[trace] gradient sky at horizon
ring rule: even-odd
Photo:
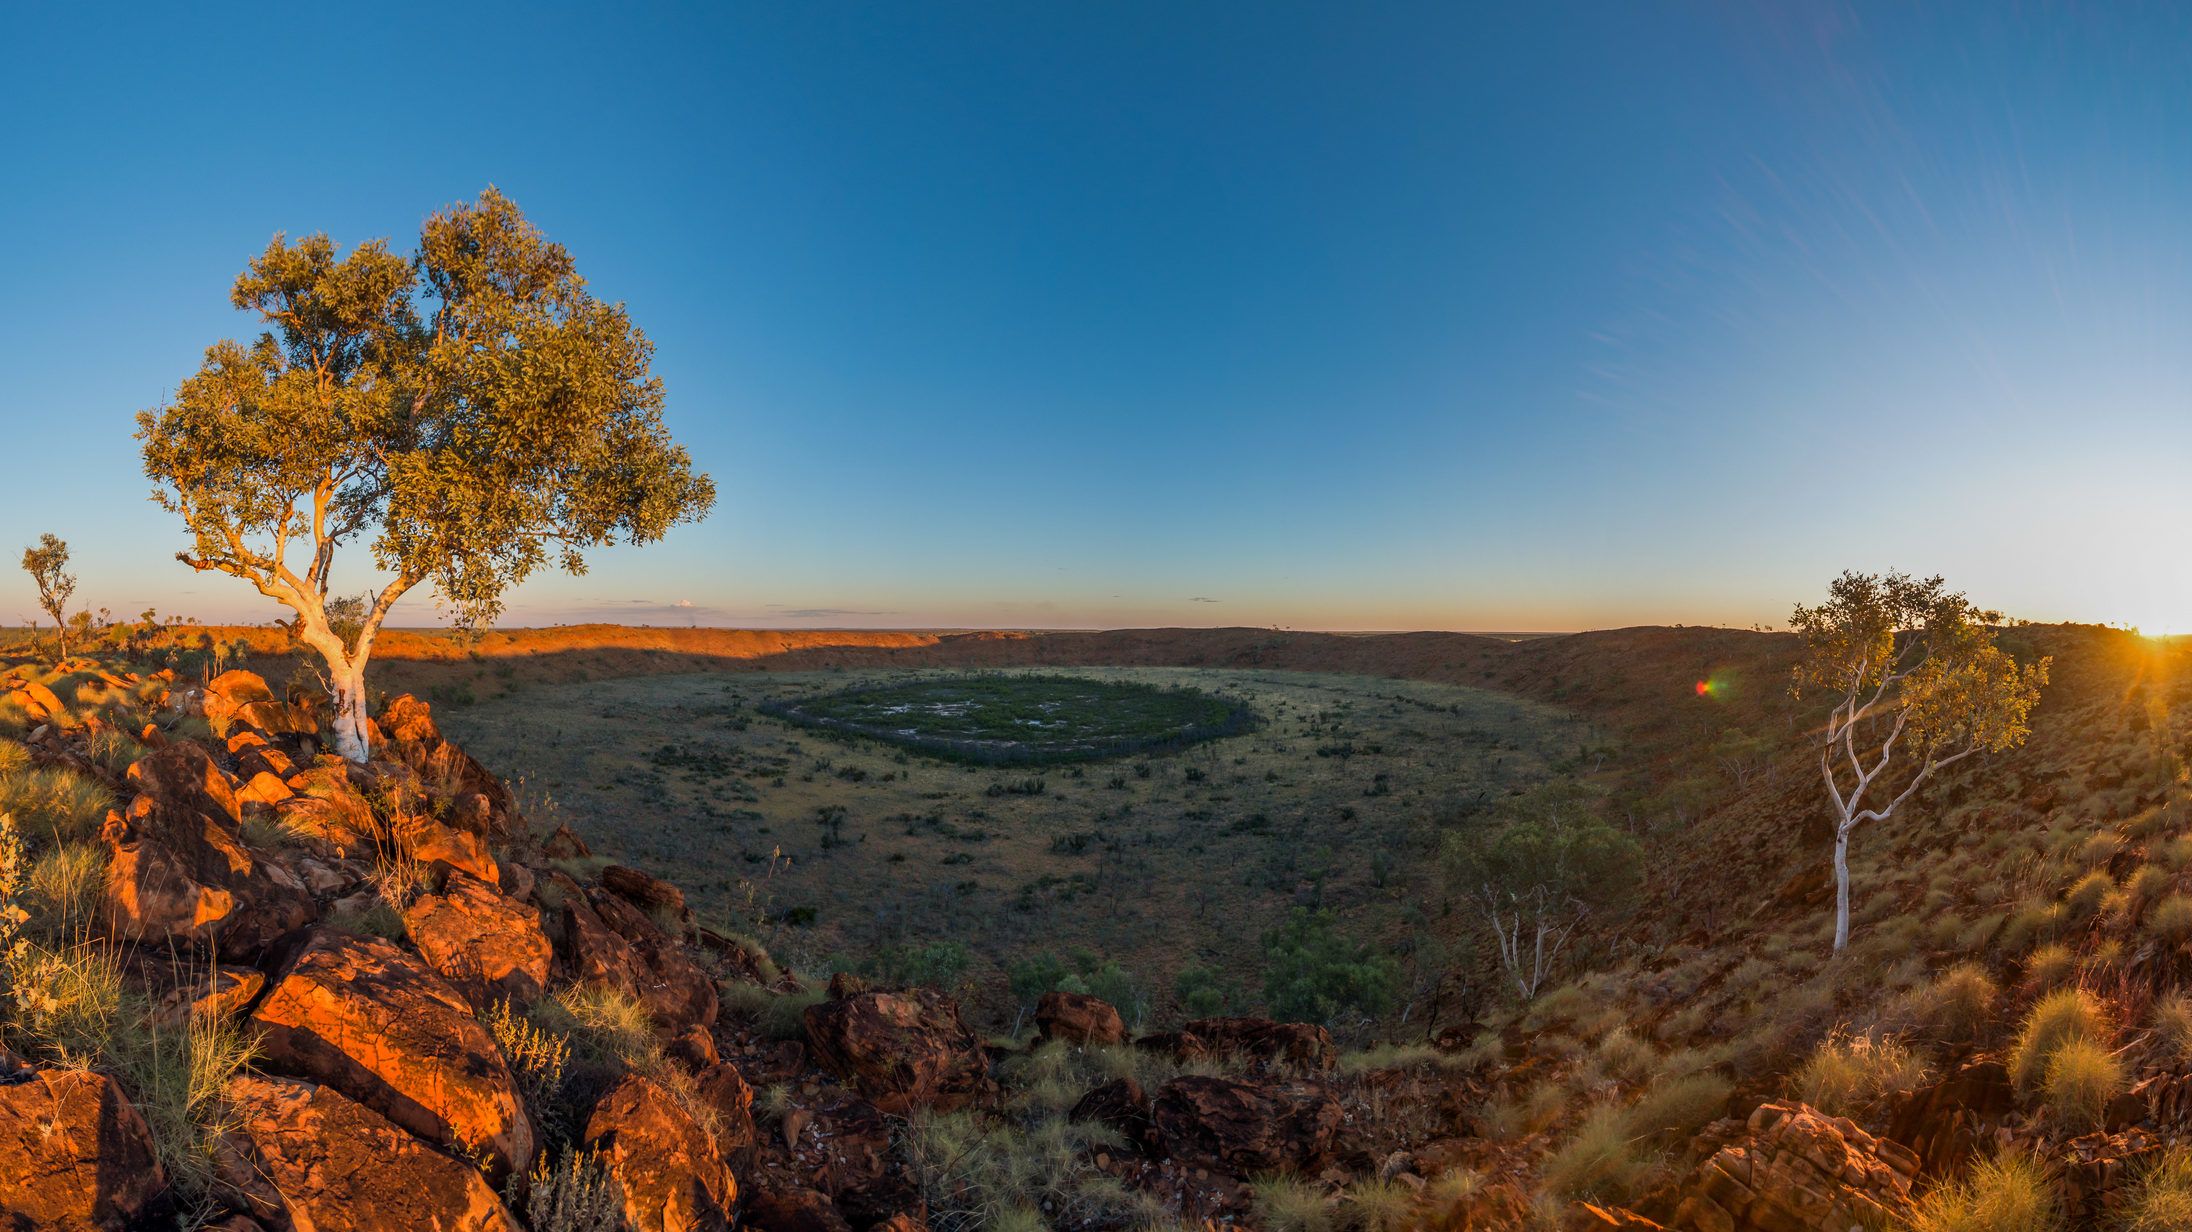
[[[145,500],[130,417],[167,396],[211,342],[255,329],[226,303],[229,281],[276,231],[410,242],[426,213],[495,183],[655,340],[672,426],[723,493],[715,516],[653,548],[598,553],[587,577],[544,576],[513,594],[506,623],[1081,627],[1166,624],[1533,630],[1653,623],[1778,623],[1844,567],[1934,573],[2010,614],[2192,632],[2192,20],[2167,6],[1002,4],[874,6],[9,6],[1,16],[0,417],[8,450],[0,529],[67,537],[90,604],[256,622],[282,614],[242,584],[182,568],[180,526]],[[3,571],[0,621],[35,615],[27,578]],[[423,590],[397,623],[435,618]]]

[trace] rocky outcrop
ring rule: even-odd
[[[184,1027],[191,1019],[219,1019],[232,1016],[247,1006],[265,985],[265,976],[254,968],[226,965],[215,967],[202,978],[194,978],[171,989],[162,997],[156,1011],[159,1021],[168,1028]]]
[[[600,1099],[584,1128],[583,1145],[599,1153],[622,1190],[626,1220],[633,1232],[725,1232],[739,1192],[737,1184],[716,1143],[699,1122],[653,1079],[632,1073]]]
[[[933,990],[918,988],[895,992],[865,992],[813,1006],[805,1010],[805,1037],[816,1061],[886,1112],[902,1115],[921,1108],[946,1111],[989,1098],[994,1092],[986,1053],[951,1001]]]
[[[1055,991],[1042,995],[1035,1016],[1039,1035],[1045,1040],[1059,1040],[1078,1045],[1118,1045],[1126,1039],[1126,1032],[1122,1018],[1115,1008],[1101,999],[1090,995]]]
[[[484,838],[478,833],[445,825],[427,816],[414,814],[397,817],[391,827],[396,846],[403,855],[433,870],[455,870],[492,885],[499,884],[499,868]]]
[[[920,1207],[919,1189],[894,1150],[895,1126],[874,1104],[842,1093],[806,1109],[791,1136],[790,1151],[795,1171],[810,1185],[828,1195],[840,1213],[857,1227],[870,1228],[901,1212]]]
[[[450,872],[440,893],[421,895],[403,910],[406,931],[425,962],[455,987],[476,1008],[484,1008],[501,998],[527,1003],[540,997],[546,989],[553,952],[536,908],[500,894],[492,885],[461,872]]]
[[[604,889],[638,908],[659,924],[681,928],[690,920],[691,915],[682,892],[670,883],[636,869],[620,865],[610,865],[600,870],[599,881]]]
[[[243,1075],[231,1080],[224,1094],[237,1117],[236,1128],[224,1137],[215,1155],[220,1176],[259,1219],[275,1227],[322,1232],[384,1232],[395,1228],[439,1232],[518,1232],[518,1227],[476,1168],[424,1145],[376,1113],[327,1086],[287,1079]]]
[[[744,1214],[744,1225],[760,1232],[853,1232],[852,1225],[839,1213],[830,1198],[819,1191],[803,1188],[780,1188],[750,1196]]]
[[[1152,1156],[1162,1150],[1151,1118],[1149,1098],[1140,1084],[1131,1077],[1121,1077],[1089,1090],[1068,1111],[1068,1120],[1094,1122],[1108,1126],[1139,1151]]]
[[[1167,1155],[1241,1177],[1281,1170],[1313,1171],[1327,1159],[1343,1116],[1340,1106],[1329,1094],[1314,1086],[1268,1086],[1215,1077],[1185,1076],[1168,1081],[1153,1097],[1150,1111],[1156,1137]]]
[[[23,1070],[11,1064],[0,1078],[0,1177],[0,1228],[66,1232],[114,1232],[131,1224],[163,1192],[166,1182],[146,1123],[113,1080],[88,1070]]]
[[[498,837],[507,835],[514,802],[506,785],[455,744],[442,737],[426,703],[406,694],[389,700],[376,719],[383,736],[382,752],[389,758],[408,767],[427,796],[439,805],[435,813],[454,827],[482,835]]]
[[[328,1085],[424,1139],[484,1154],[499,1173],[531,1162],[534,1134],[511,1076],[488,1033],[460,994],[425,964],[388,941],[324,929],[316,931],[253,1015],[262,1032],[268,1066]]]
[[[1182,1034],[1193,1039],[1205,1056],[1238,1060],[1260,1069],[1282,1069],[1314,1074],[1330,1073],[1336,1068],[1338,1051],[1327,1030],[1317,1025],[1247,1017],[1223,1017],[1194,1020],[1187,1024]]]
[[[1876,1138],[1847,1119],[1830,1117],[1800,1102],[1774,1102],[1759,1106],[1734,1141],[1707,1159],[1690,1182],[1672,1223],[1699,1232],[1841,1232],[1853,1226],[1886,1226],[1910,1214],[1912,1182],[1919,1169],[1918,1157],[1900,1144]]]
[[[695,1026],[712,1026],[720,1009],[713,982],[678,943],[636,907],[617,896],[596,890],[575,897],[566,893],[563,926],[563,953],[572,976],[616,988],[642,1001],[659,1033],[675,1038]]]

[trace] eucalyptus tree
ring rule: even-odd
[[[1833,704],[1818,734],[1819,766],[1836,815],[1833,858],[1836,883],[1835,952],[1848,947],[1850,888],[1848,847],[1851,834],[1862,825],[1887,820],[1940,770],[1972,756],[2015,748],[2029,735],[2029,715],[2049,677],[2050,658],[2021,666],[1997,646],[1993,629],[2001,614],[1977,609],[1961,592],[1948,592],[1943,578],[1914,579],[1897,571],[1872,576],[1847,571],[1830,584],[1828,600],[1814,607],[1796,606],[1791,623],[1805,647],[1791,686],[1795,697],[1822,696]]]
[[[68,656],[68,623],[66,609],[76,587],[76,577],[66,571],[70,556],[67,543],[50,532],[42,534],[39,543],[24,550],[21,567],[32,577],[38,593],[40,607],[55,623],[61,658]]]
[[[193,544],[177,558],[194,569],[233,575],[294,612],[290,627],[326,664],[336,750],[354,761],[368,756],[364,673],[377,635],[396,601],[423,583],[460,628],[491,623],[507,590],[549,563],[582,574],[586,548],[653,541],[711,509],[715,490],[662,423],[663,387],[650,370],[652,347],[621,306],[594,298],[563,247],[550,242],[492,187],[476,201],[439,211],[424,223],[415,253],[401,256],[377,239],[340,254],[324,233],[292,243],[279,234],[234,282],[230,300],[265,326],[253,342],[219,341],[167,404],[139,414],[137,435],[156,502],[183,518]],[[376,578],[352,611],[331,591],[341,550],[365,541]]]

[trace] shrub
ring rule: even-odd
[[[566,1148],[552,1165],[547,1151],[539,1156],[531,1172],[521,1176],[514,1173],[506,1184],[505,1196],[511,1208],[524,1214],[525,1226],[533,1232],[617,1232],[623,1225],[623,1198],[617,1181],[595,1152],[579,1153]]]
[[[209,1015],[192,1015],[181,1029],[157,1029],[143,1017],[134,1018],[110,1046],[116,1054],[115,1067],[152,1133],[155,1152],[187,1206],[205,1201],[214,1187],[216,1142],[235,1128],[235,1118],[220,1098],[228,1082],[257,1056],[256,1040],[234,1023]]]
[[[1650,1168],[1650,1161],[1643,1156],[1635,1142],[1625,1110],[1610,1104],[1603,1104],[1588,1112],[1572,1136],[1546,1159],[1540,1176],[1547,1191],[1568,1198],[1620,1198],[1632,1190]]]
[[[2007,1153],[1976,1163],[1962,1181],[1941,1187],[1921,1201],[1910,1223],[1911,1232],[2057,1232],[2062,1226],[2059,1200],[2049,1177],[2039,1164],[2023,1154]]]
[[[1365,1179],[1350,1185],[1343,1193],[1338,1213],[1342,1224],[1351,1232],[1404,1232],[1420,1226],[1414,1215],[1414,1194],[1406,1185],[1394,1180]]]
[[[2192,895],[2172,894],[2155,903],[2147,914],[2146,929],[2156,937],[2172,944],[2180,944],[2192,938]]]
[[[1331,1232],[1334,1226],[1333,1210],[1322,1191],[1309,1183],[1289,1176],[1266,1176],[1253,1181],[1255,1210],[1260,1226],[1270,1232]]]
[[[1286,923],[1264,935],[1266,997],[1273,1017],[1289,1021],[1328,1023],[1348,1011],[1375,1016],[1390,1007],[1397,992],[1398,970],[1395,960],[1340,936],[1331,912],[1296,909]]]
[[[1639,1139],[1682,1140],[1708,1122],[1722,1115],[1734,1085],[1718,1074],[1705,1072],[1664,1075],[1652,1084],[1627,1114],[1630,1132]]]
[[[103,848],[92,843],[71,842],[55,845],[42,852],[33,862],[24,887],[23,906],[28,911],[33,929],[51,941],[87,939],[103,890],[107,856]]]
[[[2097,1127],[2109,1102],[2126,1088],[2124,1064],[2101,1043],[2079,1035],[2065,1040],[2049,1056],[2042,1082],[2042,1095],[2052,1114],[2067,1125],[2083,1129]]]
[[[2179,1065],[2192,1065],[2192,996],[2179,992],[2170,994],[2155,1003],[2152,1010],[2152,1025],[2158,1041],[2172,1062]]]
[[[2077,960],[2072,951],[2061,943],[2052,942],[2036,947],[2026,959],[2024,970],[2025,984],[2036,990],[2052,989],[2068,981],[2077,972]]]
[[[2180,1145],[2171,1148],[2140,1174],[2125,1202],[2117,1226],[2123,1232],[2181,1232],[2192,1227],[2192,1148]]]
[[[2114,882],[2105,871],[2096,870],[2085,875],[2066,893],[2064,901],[2073,918],[2082,920],[2091,918],[2098,913],[2103,903],[2116,888]]]
[[[571,1128],[561,1122],[566,1064],[570,1058],[567,1038],[536,1023],[531,1018],[514,1013],[508,1001],[499,1001],[484,1019],[519,1088],[525,1104],[551,1135],[560,1137]]]
[[[114,802],[111,792],[95,780],[62,767],[24,768],[0,774],[0,813],[11,813],[24,832],[58,841],[86,841],[96,838],[106,813]]]
[[[1913,1090],[1925,1081],[1930,1071],[1923,1059],[1894,1037],[1836,1034],[1823,1041],[1796,1075],[1796,1087],[1801,1100],[1833,1115],[1857,1118],[1879,1107],[1889,1096]]]
[[[804,1014],[806,1009],[827,999],[825,990],[818,987],[804,987],[792,992],[779,992],[756,984],[736,982],[722,986],[722,1002],[725,1008],[752,1021],[758,1031],[772,1039],[784,1040],[801,1038],[804,1033]]]
[[[1962,963],[1941,974],[1926,991],[1923,1002],[1926,1016],[1933,1026],[1951,1040],[1972,1040],[1991,1021],[1999,991],[1992,977],[1975,963]]]
[[[593,1059],[613,1061],[646,1070],[657,1055],[650,1017],[643,1003],[620,991],[601,984],[585,983],[566,987],[528,1008],[528,1016],[535,1025],[568,1038],[578,1051]]]
[[[2072,1039],[2105,1040],[2111,1032],[2105,1012],[2097,1000],[2082,988],[2071,987],[2051,992],[2038,1001],[2028,1014],[2007,1062],[2013,1082],[2023,1091],[2038,1087],[2056,1050]]]

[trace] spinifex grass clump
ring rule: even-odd
[[[1173,749],[1253,729],[1256,718],[1244,703],[1193,690],[1069,676],[977,674],[923,679],[805,699],[765,703],[760,710],[796,723],[883,740],[940,758],[982,764],[1058,763]]]

